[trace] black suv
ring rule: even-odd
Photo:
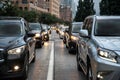
[[[78,70],[83,70],[84,72],[87,76],[87,80],[120,80],[120,46],[120,16],[88,16],[84,21],[82,29],[80,32],[80,36],[77,53],[77,62]]]
[[[68,49],[69,53],[73,52],[76,53],[76,43],[78,39],[79,33],[80,30],[83,22],[73,22],[71,25],[71,27],[69,27],[69,31],[65,30],[66,31],[64,35],[65,35],[63,39],[63,41],[66,45],[66,46]]]
[[[21,77],[22,79],[26,79],[27,77],[28,70],[28,66],[30,62],[34,62],[35,60],[35,44],[36,42],[34,38],[30,36],[29,35],[29,28],[28,24],[23,18],[19,17],[0,17],[0,76],[1,76],[0,78],[6,78],[17,77]]]
[[[29,23],[30,28],[31,32],[31,35],[35,35],[36,43],[36,47],[42,48],[42,47],[44,43],[44,35],[42,35],[43,31],[42,25],[39,23]]]

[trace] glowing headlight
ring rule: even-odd
[[[61,31],[61,33],[60,31],[61,35],[64,35],[64,32]]]
[[[47,34],[47,32],[43,32],[42,34],[45,35],[43,34]]]
[[[19,54],[23,52],[25,48],[25,46],[20,46],[22,47],[15,48],[8,51],[8,54]]]
[[[41,34],[37,33],[35,35],[36,39],[38,37],[40,37],[40,35]]]
[[[71,36],[71,39],[74,40],[78,40],[78,38],[74,36]]]
[[[101,58],[107,60],[107,61],[116,62],[114,63],[118,62],[116,60],[116,54],[114,52],[106,50],[99,50],[99,53],[98,53]]]

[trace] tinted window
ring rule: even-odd
[[[34,24],[30,23],[29,26],[30,24],[30,29],[33,30],[41,30],[40,24],[36,24],[32,23]]]
[[[42,24],[42,28],[45,30],[49,29],[48,28],[48,26],[44,24]]]
[[[120,36],[120,20],[119,19],[115,19],[109,20],[111,19],[107,19],[103,20],[97,20],[96,22],[95,31],[95,35],[98,36]]]
[[[92,30],[92,26],[93,20],[92,18],[89,18],[85,20],[83,25],[83,29],[84,29],[88,30],[88,34],[91,35]]]
[[[22,26],[20,22],[0,22],[0,36],[16,36],[21,35],[21,26]]]
[[[75,33],[79,33],[79,32],[81,28],[81,25],[83,24],[72,24],[72,32]]]

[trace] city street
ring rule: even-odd
[[[36,53],[37,59],[36,57],[36,62],[31,64],[29,70],[28,80],[85,80],[85,76],[82,72],[78,72],[76,64],[76,58],[75,54],[69,54],[63,43],[61,39],[59,39],[59,35],[54,32],[56,31],[52,31],[51,37],[50,41],[46,42],[43,47],[44,48],[38,49],[37,48]],[[51,47],[54,42],[54,52],[53,50],[54,54],[54,61],[53,66],[54,64],[53,68],[54,66],[53,73],[53,79],[49,79],[48,76],[49,78],[48,73],[48,71],[50,56],[52,48],[53,47]],[[51,71],[50,73],[52,73]]]
[[[45,43],[43,47],[42,48],[38,48],[36,51],[36,62],[31,64],[30,65],[29,69],[28,80],[86,80],[85,77],[85,76],[81,71],[80,73],[77,69],[76,61],[76,57],[75,54],[69,54],[68,51],[63,43],[61,39],[59,39],[59,35],[54,31],[52,31],[52,34],[50,36],[50,41],[46,42]],[[50,54],[51,56],[51,50],[53,54],[53,60],[54,60],[52,64],[49,64],[51,59]],[[53,70],[49,72],[49,65],[53,65]],[[50,73],[50,76],[47,74]],[[17,79],[12,79],[15,80],[19,80]],[[8,80],[10,80],[9,78]],[[55,51],[52,51],[53,50]]]

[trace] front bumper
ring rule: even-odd
[[[111,63],[113,62],[106,61],[100,58],[96,60],[98,61],[95,62],[95,66],[94,63],[92,63],[93,69],[95,76],[96,77],[100,79],[101,80],[120,80],[120,64],[116,63]]]
[[[76,41],[74,41],[70,40],[68,44],[69,44],[69,49],[73,51],[76,51]]]
[[[23,59],[17,59],[13,60],[8,60],[0,63],[0,77],[1,75],[0,79],[7,78],[19,77],[23,76],[24,67],[24,63]],[[15,66],[18,66],[20,68],[16,70],[15,70]]]

